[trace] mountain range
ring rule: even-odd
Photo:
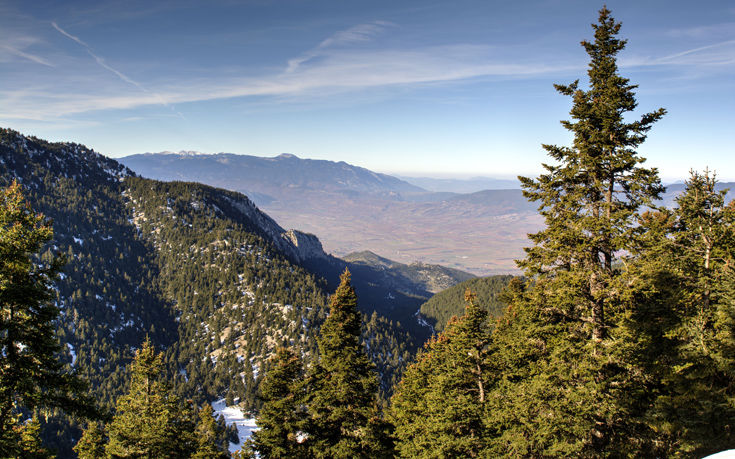
[[[165,182],[142,178],[122,164],[78,144],[49,142],[0,128],[0,186],[7,186],[14,180],[20,183],[32,208],[53,220],[54,238],[40,255],[63,254],[68,262],[54,287],[60,314],[57,333],[64,347],[62,359],[89,382],[91,393],[102,406],[110,408],[126,386],[126,366],[147,336],[163,352],[176,392],[198,401],[238,397],[244,409],[256,409],[259,403],[254,394],[269,364],[269,357],[280,344],[301,342],[307,357],[315,352],[314,338],[326,313],[327,295],[335,288],[340,272],[349,267],[364,317],[363,339],[379,371],[384,398],[431,329],[418,320],[418,308],[435,292],[475,276],[459,270],[424,264],[401,264],[365,251],[342,260],[324,252],[317,236],[296,230],[286,230],[242,193],[191,182]],[[74,422],[50,413],[45,438],[65,458],[80,433]],[[369,179],[391,184],[391,180],[366,174]]]
[[[213,154],[185,151],[141,154],[124,157],[119,160],[141,175],[160,180],[196,181],[244,193],[283,225],[319,235],[326,251],[342,257],[367,250],[405,264],[420,262],[447,266],[482,276],[497,274],[519,274],[515,261],[523,256],[523,248],[530,244],[527,235],[542,228],[543,220],[537,211],[537,204],[526,201],[516,181],[480,177],[466,180],[399,177],[376,173],[344,162],[303,159],[291,154],[269,158],[222,153]],[[669,186],[658,204],[673,206],[675,197],[685,187],[681,182]],[[721,183],[718,187],[735,189],[732,183]],[[476,191],[482,185],[495,188]],[[734,196],[731,190],[728,200]]]
[[[472,193],[485,190],[520,189],[520,182],[516,179],[485,177],[455,178],[443,178],[416,176],[409,176],[395,175],[400,179],[429,191],[434,192],[465,193]]]
[[[480,275],[517,272],[514,260],[522,256],[524,247],[528,244],[527,233],[537,231],[541,226],[541,218],[537,215],[535,206],[527,202],[519,189],[487,190],[473,193],[433,192],[389,175],[376,173],[344,162],[302,159],[289,154],[268,158],[220,153],[212,155],[188,152],[134,154],[119,161],[143,176],[160,180],[196,181],[246,194],[270,215],[284,225],[319,235],[327,251],[339,256],[370,250],[382,256],[407,264],[418,262],[443,265]]]
[[[384,398],[423,342],[460,310],[465,286],[485,295],[494,311],[503,307],[496,297],[510,277],[477,278],[464,270],[417,261],[410,248],[436,252],[460,245],[488,262],[495,260],[488,245],[520,247],[525,234],[540,224],[540,218],[518,190],[487,190],[468,194],[436,193],[344,163],[310,162],[292,156],[272,157],[270,163],[289,167],[292,174],[274,172],[262,158],[251,159],[266,169],[251,175],[229,163],[232,183],[268,183],[269,197],[281,212],[291,209],[327,233],[350,230],[367,247],[393,245],[409,253],[410,262],[395,261],[366,249],[338,257],[323,250],[321,239],[309,231],[291,229],[240,192],[188,181],[163,181],[141,177],[128,167],[78,144],[49,142],[0,128],[0,187],[18,180],[33,208],[54,220],[54,239],[40,256],[64,255],[68,263],[55,285],[60,316],[57,333],[65,347],[62,359],[89,382],[92,394],[104,406],[110,408],[127,383],[126,366],[146,336],[164,353],[169,375],[178,394],[192,399],[239,398],[244,409],[257,409],[256,391],[275,349],[282,344],[301,342],[307,358],[316,351],[314,338],[326,314],[327,297],[344,268],[350,269],[364,319],[363,341],[379,371]],[[45,438],[64,455],[80,433],[73,421],[51,413]],[[202,162],[193,170],[207,171],[213,181],[222,165],[207,154],[178,153],[147,155],[148,160],[163,161],[174,173],[187,157]],[[682,186],[670,186],[662,202],[670,206]],[[314,169],[307,178],[299,168],[303,161]],[[493,234],[493,239],[483,240],[482,235]],[[436,292],[446,292],[427,302]],[[305,207],[311,201],[320,206]]]

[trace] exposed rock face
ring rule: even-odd
[[[279,235],[285,230],[269,216],[263,212],[249,199],[245,196],[241,196],[236,199],[226,198],[230,203],[259,228],[273,242],[280,248],[284,245],[280,243]]]
[[[294,250],[298,261],[301,262],[308,260],[321,259],[326,259],[327,256],[323,249],[321,242],[315,235],[292,229],[281,234],[281,237],[289,243],[290,243]]]
[[[297,230],[293,229],[286,231],[271,218],[263,212],[250,200],[243,196],[242,199],[236,200],[230,199],[229,201],[241,212],[260,228],[260,229],[281,251],[299,263],[309,260],[320,260],[328,258],[319,239],[315,235]]]

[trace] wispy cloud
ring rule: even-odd
[[[622,60],[621,64],[628,67],[643,66],[695,66],[699,67],[708,66],[722,66],[735,64],[735,40],[728,40],[716,43],[689,49],[660,57],[638,57]]]
[[[1,47],[10,53],[28,60],[36,63],[50,67],[55,67],[52,63],[45,59],[39,56],[29,53],[25,52],[21,50],[8,45],[4,45]]]
[[[713,24],[709,25],[672,29],[667,32],[667,36],[678,38],[682,37],[687,38],[719,39],[733,35],[733,30],[735,30],[735,22],[726,22],[728,23]]]
[[[705,46],[698,47],[681,52],[659,58],[658,61],[664,63],[695,64],[701,64],[705,63],[711,65],[730,64],[735,62],[735,39],[725,41]],[[690,56],[701,56],[694,61],[690,60]]]
[[[345,30],[338,32],[319,43],[317,46],[297,57],[288,61],[287,73],[291,73],[297,70],[302,64],[322,55],[329,48],[370,41],[387,27],[394,24],[384,21],[373,21],[375,22],[357,25]]]
[[[82,40],[53,23],[55,29],[84,48],[99,66],[133,87],[138,91],[120,91],[119,87],[111,87],[100,84],[70,86],[70,90],[58,91],[58,81],[18,97],[18,91],[0,88],[0,95],[16,103],[0,105],[0,117],[20,119],[43,119],[104,110],[132,109],[145,106],[176,104],[257,96],[272,97],[272,101],[291,100],[301,97],[328,96],[342,93],[368,91],[374,88],[413,87],[422,85],[449,84],[475,78],[497,78],[504,79],[556,74],[576,74],[585,67],[576,57],[549,56],[545,59],[507,47],[499,48],[483,45],[462,44],[393,49],[373,46],[371,42],[393,25],[384,21],[355,26],[335,33],[300,55],[287,61],[285,68],[255,77],[224,77],[213,72],[208,78],[171,77],[162,84],[147,83],[147,88],[106,63]],[[625,66],[679,66],[683,68],[731,64],[735,55],[735,40],[728,40],[659,57],[630,58],[620,62]]]
[[[189,81],[180,81],[156,88],[156,94],[173,104],[256,96],[268,96],[282,98],[320,95],[324,96],[382,87],[431,84],[444,84],[479,77],[522,77],[581,69],[578,65],[526,63],[508,63],[502,58],[493,56],[494,48],[474,45],[451,45],[402,50],[367,50],[333,49],[322,53],[318,63],[298,67],[291,71],[283,71],[255,78],[212,78]],[[153,92],[122,94],[108,90],[93,94],[82,91],[59,98],[57,93],[38,90],[32,96],[32,100],[1,113],[2,117],[18,117],[41,118],[55,114],[70,114],[109,109],[129,109],[159,103],[159,98]]]
[[[94,53],[91,47],[86,42],[62,29],[56,22],[51,22],[51,26],[63,35],[84,47],[88,54],[95,60],[98,65],[112,73],[125,82],[152,96],[156,99],[158,104],[165,106],[169,108],[182,118],[184,118],[182,114],[171,107],[164,97],[157,93],[148,90],[148,89],[138,82],[129,77],[120,71],[107,64],[104,59]]]
[[[60,28],[56,22],[51,22],[51,25],[58,31],[63,35],[67,37],[88,49],[89,51],[90,47],[86,43],[79,38],[67,32],[61,28]]]

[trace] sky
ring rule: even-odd
[[[265,156],[291,153],[300,157],[343,161],[381,172],[442,177],[533,175],[541,172],[541,163],[549,160],[540,144],[570,145],[571,136],[558,122],[569,117],[570,98],[556,93],[553,83],[585,82],[588,58],[579,41],[592,38],[591,26],[603,4],[585,0],[534,0],[514,2],[490,0],[396,0],[116,1],[0,1],[0,126],[50,140],[80,142],[111,158],[146,152],[193,150],[209,153],[226,152]],[[609,1],[607,6],[622,24],[621,35],[629,44],[619,55],[620,73],[637,85],[638,109],[629,119],[664,106],[669,114],[654,126],[639,153],[669,181],[686,178],[690,169],[714,169],[722,180],[735,180],[735,2],[728,0]]]

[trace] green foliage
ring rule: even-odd
[[[105,434],[103,429],[97,422],[92,422],[87,426],[78,442],[73,448],[79,459],[96,459],[105,457]]]
[[[128,174],[123,166],[80,145],[67,143],[50,143],[6,129],[0,129],[0,185],[8,186],[13,178],[24,185],[26,196],[35,209],[54,220],[54,238],[40,251],[40,261],[48,265],[60,252],[66,260],[64,270],[54,281],[50,292],[52,304],[60,310],[54,325],[59,339],[64,345],[56,355],[67,371],[72,370],[89,383],[89,393],[99,406],[108,409],[113,408],[115,398],[124,391],[126,382],[126,366],[132,357],[132,349],[139,346],[147,334],[159,345],[168,346],[175,340],[176,323],[167,303],[155,291],[156,270],[152,262],[150,249],[139,238],[125,206],[124,185],[121,178]],[[62,458],[73,455],[71,448],[81,432],[78,420],[65,417],[58,409],[48,414],[49,422],[42,423],[42,437],[47,445],[53,444]]]
[[[615,258],[620,251],[632,249],[640,233],[636,225],[637,211],[643,206],[650,206],[663,190],[655,168],[649,169],[640,166],[645,160],[637,155],[636,148],[645,140],[647,131],[666,112],[662,109],[643,115],[639,121],[625,122],[623,115],[634,110],[637,106],[633,90],[637,87],[617,73],[616,54],[624,48],[626,41],[615,38],[620,28],[604,7],[600,12],[599,23],[594,25],[595,41],[582,43],[590,57],[589,71],[590,89],[586,91],[578,88],[578,81],[567,86],[556,85],[558,92],[573,97],[573,107],[570,113],[574,121],[562,121],[563,126],[574,134],[573,147],[543,146],[557,164],[543,166],[548,171],[536,180],[520,177],[526,198],[540,203],[539,211],[545,219],[546,229],[529,236],[535,245],[527,250],[527,257],[518,263],[529,276],[539,276],[551,280],[557,275],[566,283],[558,288],[579,297],[578,301],[570,301],[560,313],[574,319],[583,318],[588,319],[590,333],[595,341],[603,340],[607,324],[605,318],[606,303],[612,302],[609,285],[617,274],[614,268]]]
[[[471,279],[460,283],[441,291],[433,296],[420,307],[420,312],[426,321],[433,325],[435,332],[441,332],[452,317],[462,315],[466,306],[465,295],[466,290],[472,291],[476,296],[478,302],[487,308],[491,317],[495,317],[501,315],[507,305],[500,300],[501,293],[513,276],[506,275],[491,276]]]
[[[670,346],[661,351],[668,364],[661,376],[663,386],[649,415],[663,452],[672,455],[704,455],[733,447],[735,422],[735,300],[732,294],[735,286],[735,202],[724,203],[725,190],[717,193],[715,177],[707,172],[703,174],[692,172],[684,193],[676,199],[677,207],[672,211],[664,210],[654,215],[647,215],[643,222],[650,232],[660,233],[659,244],[642,257],[641,269],[659,275],[664,281],[653,285],[660,290],[677,315],[664,330]]]
[[[653,122],[663,116],[663,110],[644,115],[639,121],[624,123],[622,115],[635,109],[634,87],[618,75],[614,57],[626,42],[614,38],[620,27],[603,7],[593,43],[582,42],[590,55],[590,91],[579,90],[576,83],[556,89],[574,98],[573,121],[562,123],[575,134],[573,147],[544,146],[559,165],[544,165],[548,172],[536,180],[522,179],[526,196],[541,203],[540,210],[547,224],[544,230],[531,236],[535,244],[520,263],[531,282],[512,281],[505,295],[510,306],[496,326],[490,348],[491,373],[497,376],[489,393],[486,420],[492,429],[487,452],[489,456],[650,456],[697,456],[733,447],[733,349],[735,334],[732,297],[733,234],[733,204],[725,206],[724,193],[715,191],[715,178],[694,173],[675,210],[640,211],[658,198],[661,188],[655,169],[644,169],[635,151]]]
[[[499,376],[488,396],[488,421],[495,433],[489,444],[490,456],[594,456],[606,448],[607,443],[599,444],[608,430],[602,430],[610,420],[626,419],[617,410],[625,374],[611,356],[607,347],[601,348],[590,340],[589,334],[580,332],[577,324],[549,314],[551,306],[545,296],[551,287],[540,280],[529,286],[524,286],[519,282],[511,284],[510,305],[506,314],[497,324],[493,336],[490,359]],[[616,445],[617,450],[624,454],[625,445]],[[608,436],[605,442],[613,442]]]
[[[583,43],[591,57],[589,91],[580,91],[576,84],[558,87],[559,91],[574,97],[573,119],[563,124],[576,135],[573,148],[546,147],[559,166],[545,166],[549,173],[534,181],[522,179],[528,197],[540,201],[548,228],[532,237],[536,244],[521,264],[535,281],[527,290],[517,292],[510,311],[496,331],[494,356],[505,370],[492,398],[503,401],[491,411],[495,423],[503,427],[494,454],[595,454],[698,455],[731,447],[732,405],[732,305],[731,301],[732,217],[724,203],[724,193],[716,193],[714,178],[694,173],[674,212],[645,213],[638,224],[638,210],[659,196],[660,188],[655,169],[642,169],[635,151],[653,122],[663,115],[662,109],[631,123],[622,122],[622,114],[636,108],[632,85],[616,74],[615,55],[626,44],[614,37],[620,28],[603,8],[593,43]]]
[[[382,404],[386,404],[392,393],[393,388],[400,380],[406,367],[414,358],[417,341],[412,334],[405,330],[400,322],[395,322],[373,311],[369,318],[363,316],[363,330],[361,342],[371,361],[375,364],[379,377],[379,398]]]
[[[318,337],[319,359],[313,365],[306,380],[309,387],[307,402],[310,423],[307,440],[310,454],[315,457],[352,458],[361,457],[383,457],[391,454],[392,445],[390,439],[385,437],[386,427],[380,418],[377,403],[378,382],[373,365],[368,358],[360,342],[361,317],[357,309],[357,298],[350,282],[350,274],[346,269],[340,279],[340,283],[330,302],[329,315],[322,326]]]
[[[169,385],[162,377],[163,365],[163,355],[156,352],[150,341],[146,340],[136,356],[131,366],[131,381],[129,391],[117,400],[116,413],[108,427],[109,441],[105,450],[110,456],[123,458],[144,457],[189,457],[194,451],[193,427],[183,410],[178,398],[173,394]]]
[[[260,389],[260,398],[263,404],[258,417],[259,432],[254,432],[250,447],[263,457],[326,457],[332,458],[373,457],[391,457],[393,446],[390,425],[381,418],[378,400],[378,381],[374,365],[365,352],[360,334],[362,317],[357,308],[357,297],[350,283],[350,274],[346,269],[340,278],[341,282],[330,302],[330,313],[321,328],[317,340],[319,348],[318,357],[305,374],[300,354],[290,348],[281,348],[273,359],[267,375]],[[368,344],[384,338],[380,332],[386,324],[377,320],[374,313]]]
[[[397,449],[401,457],[478,457],[485,452],[489,432],[485,417],[485,409],[489,378],[491,374],[487,357],[490,335],[487,319],[488,311],[475,304],[475,297],[467,290],[466,295],[466,306],[464,315],[449,321],[445,330],[427,343],[415,363],[408,368],[391,401],[390,418],[396,427]]]
[[[222,442],[223,432],[221,428],[214,419],[212,406],[207,403],[198,411],[198,422],[195,431],[195,435],[197,446],[195,453],[191,457],[194,459],[224,459],[229,457],[227,450],[227,442]]]
[[[36,414],[33,417],[21,426],[17,426],[16,429],[19,433],[20,441],[19,447],[16,453],[20,457],[30,459],[48,459],[56,457],[42,446],[40,434],[41,424]]]
[[[574,135],[572,147],[543,145],[556,164],[543,165],[547,172],[537,179],[521,178],[525,197],[537,202],[547,228],[530,236],[534,244],[519,264],[533,281],[524,291],[517,290],[504,324],[497,329],[492,359],[501,362],[505,372],[490,396],[495,405],[492,417],[501,435],[491,443],[495,454],[579,456],[614,451],[622,454],[637,446],[630,431],[638,431],[633,414],[643,401],[639,367],[630,358],[621,325],[625,305],[625,286],[630,283],[620,257],[639,246],[642,231],[636,220],[640,207],[650,206],[663,190],[655,169],[644,168],[635,149],[645,140],[647,131],[666,112],[662,109],[643,115],[639,120],[628,122],[623,116],[636,108],[635,86],[619,75],[615,55],[625,47],[625,41],[616,38],[620,28],[605,7],[600,12],[593,42],[581,42],[590,57],[588,90],[580,89],[578,83],[555,86],[560,93],[573,97],[572,120],[561,122]]]
[[[289,348],[280,348],[273,358],[274,362],[260,387],[260,397],[262,404],[258,417],[257,424],[259,428],[252,436],[252,447],[261,457],[274,458],[293,458],[308,457],[305,439],[308,417],[304,409],[305,393],[303,365],[299,356]]]
[[[43,245],[53,237],[51,223],[42,215],[35,213],[24,197],[20,185],[15,182],[0,193],[0,350],[0,454],[8,454],[16,449],[17,436],[13,434],[22,410],[61,408],[71,413],[95,415],[92,401],[84,395],[85,385],[77,375],[69,373],[58,358],[61,348],[55,332],[55,322],[59,315],[59,309],[52,301],[52,284],[63,263],[63,257],[55,256],[39,261],[37,257]],[[23,428],[24,435],[37,434],[38,421],[34,419]]]

